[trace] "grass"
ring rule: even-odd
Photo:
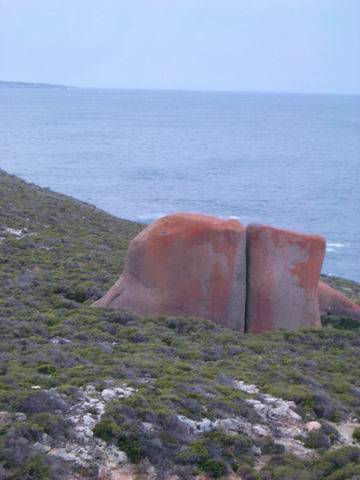
[[[178,317],[140,318],[125,312],[90,308],[91,303],[98,298],[114,283],[122,269],[129,241],[142,229],[142,225],[116,218],[88,204],[30,185],[0,170],[0,405],[0,409],[13,413],[26,411],[27,419],[0,427],[0,477],[37,479],[62,478],[62,467],[49,461],[46,455],[35,454],[31,446],[45,433],[45,425],[50,424],[53,439],[71,437],[71,425],[64,425],[59,418],[60,405],[45,398],[36,397],[32,385],[44,389],[55,388],[67,396],[69,403],[76,401],[78,388],[91,383],[101,390],[111,382],[125,382],[138,390],[132,397],[109,402],[105,413],[94,433],[128,453],[129,460],[140,464],[146,457],[161,472],[176,472],[185,479],[203,471],[215,479],[237,470],[248,479],[338,479],[360,476],[358,449],[321,452],[319,459],[304,464],[277,449],[270,440],[268,445],[258,445],[246,435],[231,438],[220,432],[200,435],[196,441],[183,432],[177,418],[178,413],[195,420],[242,416],[252,423],[257,421],[255,413],[244,401],[244,394],[229,387],[229,382],[237,379],[256,384],[262,391],[296,402],[298,412],[310,419],[337,421],[350,415],[360,417],[360,328],[348,319],[327,318],[327,326],[321,330],[305,329],[294,332],[273,332],[255,336],[238,334],[204,320]],[[334,278],[324,279],[359,302],[360,286],[353,282]],[[259,474],[253,469],[256,459],[255,446],[270,454],[270,462]],[[316,448],[327,443],[314,435],[309,441]],[[8,228],[23,230],[24,235],[19,238],[8,232]],[[152,431],[144,432],[143,422],[154,425]],[[47,415],[46,422],[39,415]]]

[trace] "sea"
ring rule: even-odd
[[[124,90],[67,88],[3,83],[0,87],[0,168],[31,182],[83,200],[117,216],[146,223],[171,212],[188,211],[238,219],[244,224],[257,222],[307,233],[317,233],[326,236],[327,246],[323,272],[360,282],[360,96],[336,95]]]

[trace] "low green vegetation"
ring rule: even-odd
[[[0,171],[0,408],[13,416],[11,422],[0,422],[0,478],[53,479],[64,478],[63,466],[45,454],[34,451],[33,445],[46,434],[54,440],[72,438],[72,427],[61,415],[78,399],[79,388],[91,384],[99,391],[110,385],[123,383],[137,390],[131,397],[108,401],[105,413],[93,431],[96,436],[126,452],[130,461],[137,465],[146,459],[163,472],[174,472],[185,479],[202,472],[213,478],[225,477],[231,472],[237,472],[245,479],[279,480],[360,479],[360,452],[355,446],[328,451],[334,440],[330,429],[309,435],[307,445],[320,455],[305,463],[286,453],[269,438],[256,442],[244,434],[230,436],[221,431],[203,432],[194,441],[182,428],[178,415],[197,421],[239,416],[252,424],[258,422],[257,414],[245,401],[247,395],[229,386],[235,379],[254,383],[264,392],[296,402],[298,413],[305,418],[335,423],[351,415],[360,418],[360,325],[343,318],[328,317],[324,329],[304,329],[294,332],[274,332],[256,336],[238,334],[204,320],[178,317],[140,318],[125,312],[91,308],[91,304],[111,286],[122,270],[129,240],[142,229],[142,225],[118,219],[79,201],[31,185]],[[332,283],[345,288],[348,295],[359,301],[360,287],[353,282],[331,279]],[[255,470],[259,450],[270,457],[267,465],[259,471]],[[357,429],[354,433],[354,442],[360,438]],[[95,471],[83,478],[96,478]],[[56,390],[61,396],[49,395]]]
[[[353,432],[353,437],[356,441],[360,442],[360,427],[356,427]]]

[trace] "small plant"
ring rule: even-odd
[[[144,455],[143,450],[137,438],[132,436],[128,437],[121,437],[118,441],[117,445],[119,449],[125,452],[131,462],[136,464],[140,462]]]
[[[45,462],[41,455],[31,457],[11,476],[12,480],[36,479],[37,480],[51,480],[50,471],[49,466]]]
[[[225,462],[221,460],[217,460],[209,458],[205,458],[207,459],[203,459],[198,462],[198,467],[203,471],[210,475],[215,479],[221,478],[222,477],[226,475],[228,471]]]
[[[53,366],[49,364],[40,364],[37,369],[39,373],[45,374],[46,375],[50,375],[56,371],[56,368]]]
[[[360,442],[360,427],[356,427],[353,431],[352,435],[355,440],[359,442]]]
[[[98,437],[107,442],[110,442],[119,430],[118,426],[117,425],[114,421],[105,420],[100,422],[94,427],[94,434]]]
[[[309,433],[306,438],[304,444],[306,448],[315,449],[320,449],[327,450],[330,446],[330,440],[328,436],[324,434],[321,430],[314,430]]]

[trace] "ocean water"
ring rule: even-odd
[[[327,251],[323,272],[360,281],[360,96],[229,93],[36,88],[0,86],[0,167],[29,181],[89,202],[117,216],[147,222],[167,213],[178,211],[192,211],[237,218],[243,223],[259,222],[326,236]]]

